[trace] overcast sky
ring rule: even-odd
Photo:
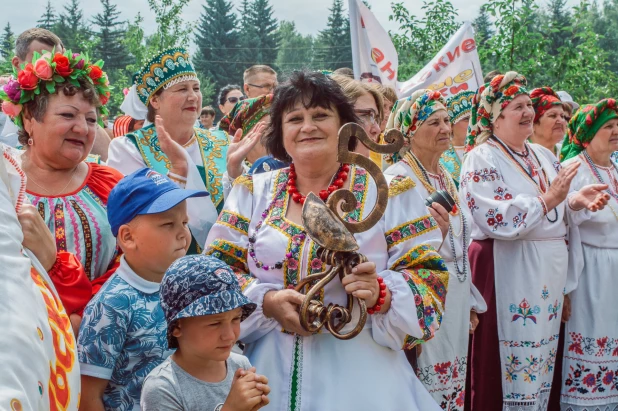
[[[315,34],[327,25],[328,9],[332,4],[332,0],[271,0],[277,19],[294,21],[299,31],[304,34]],[[0,29],[10,22],[13,32],[19,33],[28,28],[35,26],[37,21],[44,12],[48,0],[0,0],[3,5],[0,14]],[[147,33],[152,33],[155,28],[154,14],[149,10],[147,0],[111,0],[117,6],[123,19],[130,20],[140,11],[144,19],[144,25]],[[478,13],[480,5],[486,0],[451,0],[453,5],[459,10],[459,21],[472,20]],[[388,19],[391,9],[389,0],[369,0],[373,11],[377,18],[387,30],[398,29]],[[185,21],[196,21],[199,17],[205,0],[191,0],[184,12]],[[80,0],[85,17],[89,18],[103,9],[99,0]],[[422,0],[399,0],[414,14],[421,15]],[[66,0],[52,0],[52,4],[57,13],[68,1]],[[241,0],[231,0],[235,7],[240,6]],[[578,0],[569,0],[568,4],[575,4]],[[547,0],[538,0],[545,4]],[[344,0],[346,7],[348,0]]]

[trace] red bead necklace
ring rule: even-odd
[[[343,185],[348,175],[350,168],[349,164],[342,164],[339,170],[326,190],[322,190],[319,192],[319,196],[323,201],[327,200],[331,193],[343,187]],[[296,186],[296,177],[297,177],[293,162],[290,166],[290,171],[287,183],[288,191],[291,195],[293,201],[302,205],[307,198],[299,192]]]

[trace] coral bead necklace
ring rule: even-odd
[[[333,178],[328,188],[319,192],[319,196],[323,202],[327,200],[331,193],[343,187],[343,185],[348,175],[350,168],[349,164],[342,164],[337,173]],[[296,184],[296,178],[297,176],[293,162],[290,166],[290,171],[287,183],[288,191],[291,195],[293,201],[302,205],[304,204],[306,197],[298,191]]]

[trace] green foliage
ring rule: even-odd
[[[294,70],[305,69],[319,69],[323,67],[316,67],[313,62],[315,54],[314,45],[314,39],[311,35],[304,36],[297,32],[296,27],[294,22],[286,21],[281,21],[279,25],[278,34],[281,40],[280,47],[276,60],[276,64],[282,73],[288,73]]]
[[[399,56],[399,77],[407,79],[413,76],[428,63],[446,43],[459,26],[456,22],[457,11],[449,0],[426,0],[421,8],[425,14],[420,18],[409,12],[401,2],[392,4],[393,13],[388,19],[399,24],[399,33],[390,33]]]
[[[197,70],[202,76],[211,78],[217,90],[229,83],[239,83],[242,79],[242,72],[246,66],[237,64],[237,55],[239,47],[236,16],[233,12],[231,2],[224,0],[206,0],[197,27],[197,33],[195,39],[197,50],[194,61]],[[212,100],[210,103],[215,104]]]
[[[64,12],[60,14],[53,31],[61,38],[66,49],[79,53],[84,51],[91,36],[89,29],[84,24],[83,12],[80,7],[79,0],[69,0],[71,1],[63,6]]]
[[[191,0],[148,0],[149,8],[155,13],[158,29],[152,36],[150,43],[155,50],[162,50],[173,47],[183,47],[188,48],[195,24],[185,22],[181,16],[182,11]]]
[[[335,70],[344,67],[352,67],[352,57],[349,18],[343,9],[343,0],[333,0],[333,6],[329,9],[330,13],[326,29],[319,32],[318,38],[319,46],[316,53],[317,57],[315,64],[319,64],[321,69]]]
[[[7,22],[6,26],[4,27],[2,36],[0,40],[0,57],[5,60],[10,60],[14,53],[14,49],[15,37],[10,25],[10,22]]]
[[[272,66],[277,58],[277,53],[279,38],[277,31],[278,27],[277,20],[273,15],[274,11],[268,0],[253,0],[250,4],[247,0],[243,0],[241,8],[241,18],[239,44],[241,51],[239,54],[239,61],[249,66],[253,64],[266,64]]]
[[[593,103],[603,98],[616,96],[618,77],[614,71],[609,70],[610,66],[608,59],[610,50],[601,47],[600,36],[594,32],[592,14],[589,0],[582,0],[579,6],[574,7],[574,19],[564,46],[560,48],[555,60],[556,86],[560,89],[566,89],[577,100],[581,103]]]
[[[56,23],[57,19],[55,12],[51,4],[51,0],[48,0],[45,11],[41,17],[37,22],[37,27],[43,28],[52,31],[55,23]]]
[[[123,42],[126,32],[126,22],[119,20],[120,12],[116,10],[117,6],[108,0],[100,0],[104,10],[94,16],[92,22],[98,28],[95,32],[95,37],[98,40],[94,46],[94,55],[102,59],[106,62],[106,70],[109,71],[116,69],[125,69],[128,63],[130,63],[129,55]]]

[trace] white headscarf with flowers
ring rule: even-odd
[[[446,110],[446,101],[442,96],[440,92],[425,89],[421,89],[414,92],[411,96],[406,99],[400,100],[395,103],[387,124],[387,129],[395,128],[400,131],[409,139],[413,136],[420,126],[435,112],[441,110]]]

